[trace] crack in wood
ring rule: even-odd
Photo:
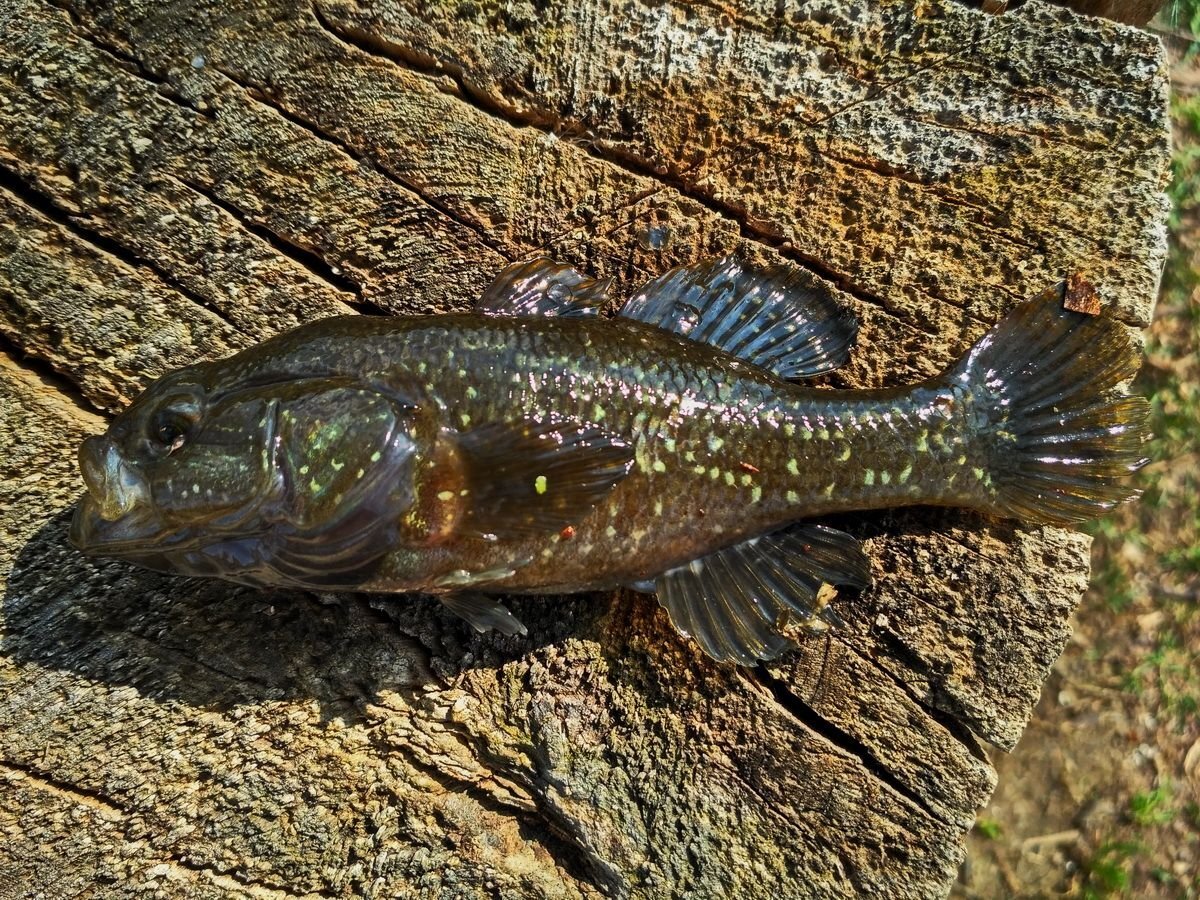
[[[17,367],[29,373],[31,377],[42,381],[55,390],[55,395],[89,416],[101,416],[108,419],[111,415],[103,406],[90,400],[81,388],[80,383],[72,379],[70,372],[59,370],[53,363],[46,359],[31,353],[0,325],[0,352]]]
[[[94,46],[120,63],[122,70],[151,84],[158,95],[176,104],[193,113],[209,118],[215,118],[215,110],[199,108],[189,103],[175,91],[173,83],[167,78],[158,75],[146,69],[140,61],[126,50],[105,39],[93,29],[89,28],[68,4],[67,0],[44,0],[63,13],[70,19],[72,27]]]
[[[190,179],[172,175],[167,176],[201,194],[226,211],[248,231],[269,243],[272,248],[340,291],[351,294],[355,299],[339,298],[342,303],[362,315],[394,315],[391,311],[364,298],[362,286],[347,276],[334,272],[332,266],[319,254],[279,233],[252,221],[241,211]],[[378,171],[392,183],[413,194],[436,212],[475,232],[483,243],[506,259],[511,258],[498,241],[491,238],[482,226],[462,217],[394,172],[374,165],[356,150],[270,100],[265,91],[244,82],[231,72],[212,64],[213,69],[246,93],[251,99],[267,107],[320,140],[332,144],[356,162]],[[153,72],[133,55],[104,38],[94,29],[86,27],[64,0],[47,0],[69,17],[82,36],[100,51],[112,57],[123,71],[149,82],[158,95],[189,112],[216,119],[216,108],[201,109],[189,103],[179,93],[165,89],[173,85],[170,80]]]
[[[949,713],[930,705],[925,698],[919,695],[912,686],[884,667],[869,653],[843,634],[831,632],[826,639],[834,642],[857,661],[871,666],[874,670],[899,689],[924,714],[939,725],[973,757],[991,769],[991,763],[977,737],[968,726]],[[827,649],[822,659],[822,672],[808,698],[798,698],[819,715],[818,707],[819,699],[823,694],[824,673],[829,654]],[[962,811],[967,814],[973,813],[973,807]],[[785,667],[775,666],[777,670]]]
[[[873,656],[851,648],[859,659],[866,662],[876,671],[900,688],[910,700],[935,722],[940,725],[977,760],[991,768],[991,762],[974,732],[965,724],[949,713],[929,704],[925,699],[917,695],[911,686],[879,664]]]
[[[930,800],[892,774],[865,744],[835,724],[824,718],[793,692],[786,683],[761,667],[738,673],[749,683],[767,691],[785,711],[795,718],[800,725],[815,733],[858,761],[871,778],[908,801],[930,817],[945,825],[957,827],[951,818],[943,811],[936,809]]]
[[[343,891],[324,888],[308,890],[302,894],[298,894],[281,885],[272,882],[253,879],[235,870],[223,871],[190,861],[180,853],[174,853],[167,857],[165,864],[205,878],[215,886],[230,891],[244,890],[257,900],[305,900],[314,896],[333,900],[346,896]]]
[[[253,221],[247,213],[220,196],[214,191],[183,175],[171,175],[173,180],[202,196],[224,211],[244,229],[268,244],[272,249],[312,275],[316,279],[350,297],[338,297],[338,301],[355,311],[384,315],[387,311],[362,299],[362,286],[347,275],[336,269],[317,252],[271,229],[264,224]]]
[[[625,208],[669,190],[674,190],[739,228],[739,235],[747,241],[764,245],[830,283],[847,294],[895,319],[912,324],[883,298],[857,283],[850,274],[841,272],[813,255],[800,250],[776,228],[753,222],[742,208],[704,192],[701,187],[715,172],[696,182],[687,181],[686,176],[694,166],[672,175],[607,142],[574,142],[587,154],[637,177],[653,179],[660,186],[602,213],[602,218],[615,215]],[[356,27],[339,25],[326,18],[314,0],[311,6],[313,19],[334,38],[355,49],[426,77],[443,76],[452,78],[458,87],[457,98],[480,112],[516,128],[531,127],[556,136],[568,125],[551,114],[520,110],[502,104],[487,92],[473,85],[464,66],[451,60],[438,59]],[[802,123],[802,131],[816,128],[862,104],[876,101],[893,88],[970,53],[985,38],[981,37],[963,49],[943,59],[879,86],[864,96],[809,123]],[[729,163],[725,168],[740,164],[766,148],[760,148]],[[984,323],[968,312],[967,318]],[[785,115],[778,124],[789,120]]]
[[[938,664],[938,660],[927,660],[919,651],[908,644],[901,635],[892,631],[879,630],[874,632],[874,639],[883,649],[883,658],[893,660],[927,685],[925,698],[914,698],[924,708],[938,712],[980,739],[1005,751],[1012,751],[1024,726],[1024,721],[1017,722],[995,715],[988,716],[980,709],[975,698],[954,693],[946,684],[954,674],[947,666]],[[877,668],[888,673],[887,667],[872,658]],[[897,593],[905,593],[902,588],[896,587]],[[894,681],[900,678],[889,672]],[[911,599],[918,599],[914,595],[908,594]]]
[[[41,189],[21,181],[21,173],[13,171],[0,161],[0,190],[7,192],[20,202],[76,239],[88,245],[97,255],[110,258],[117,266],[137,272],[145,270],[153,274],[167,286],[195,305],[208,312],[239,334],[244,333],[228,314],[212,301],[183,284],[177,277],[163,268],[159,262],[140,256],[137,252],[80,221],[85,215],[65,208],[59,200],[45,193]]]
[[[547,802],[543,791],[536,783],[530,783],[527,773],[519,773],[519,781],[537,800],[535,812],[525,807],[505,801],[475,781],[446,772],[432,762],[421,759],[411,752],[404,752],[404,761],[440,786],[445,792],[465,795],[488,811],[504,817],[516,819],[522,825],[522,835],[527,841],[536,842],[550,857],[558,868],[575,880],[611,897],[625,896],[627,888],[619,872],[583,842],[577,829],[561,818]],[[371,729],[367,734],[383,760],[395,754],[397,747]],[[479,765],[496,776],[502,777],[476,755],[471,755]]]
[[[11,772],[14,777],[25,780],[37,788],[60,797],[71,802],[94,810],[103,817],[111,821],[126,819],[133,813],[99,790],[79,786],[55,777],[33,766],[7,759],[0,759],[0,770]]]
[[[268,93],[265,89],[245,81],[241,77],[222,67],[213,64],[213,69],[244,91],[249,98],[271,110],[292,124],[325,143],[332,145],[358,164],[379,172],[395,185],[414,195],[437,213],[449,220],[475,233],[481,242],[510,262],[512,254],[506,251],[501,243],[491,236],[483,225],[464,217],[447,204],[431,196],[420,187],[379,161],[371,158],[351,145],[312,122],[289,110]]]

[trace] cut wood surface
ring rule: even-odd
[[[1165,249],[1167,133],[1165,60],[1156,38],[1033,1],[998,18],[941,0],[702,3],[588,0],[578,3],[392,0],[5,0],[0,6],[0,547],[3,590],[0,687],[0,896],[373,897],[937,897],[947,893],[963,855],[962,837],[995,784],[985,747],[1011,748],[1020,736],[1089,574],[1086,536],[931,508],[839,518],[838,525],[865,539],[876,585],[837,603],[847,627],[753,671],[715,665],[675,632],[651,598],[629,594],[514,599],[528,638],[478,635],[427,599],[263,592],[84,559],[65,542],[66,511],[81,491],[74,450],[158,375],[196,359],[220,357],[295,324],[339,313],[426,313],[465,309],[507,260],[547,253],[629,290],[665,268],[725,252],[797,266],[856,310],[863,323],[851,365],[828,380],[835,386],[901,385],[938,372],[1016,302],[1076,270],[1096,286],[1103,306],[1134,327],[1148,322]]]

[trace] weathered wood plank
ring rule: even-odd
[[[295,323],[350,310],[423,313],[465,307],[505,259],[548,251],[628,287],[663,268],[732,249],[762,261],[788,260],[836,286],[865,320],[855,358],[836,384],[895,385],[938,370],[1019,297],[1079,268],[1130,323],[1146,321],[1162,256],[1166,133],[1162,55],[1151,38],[1034,3],[999,19],[944,3],[821,2],[780,18],[775,6],[604,2],[556,6],[269,0],[181,3],[14,0],[0,11],[0,332],[15,355],[0,357],[4,601],[0,669],[0,831],[0,882],[47,886],[45,860],[64,870],[64,895],[92,875],[131,895],[384,896],[940,896],[961,858],[961,837],[995,782],[977,737],[1007,747],[1018,739],[1087,577],[1087,541],[1079,535],[930,510],[848,518],[839,524],[866,538],[878,585],[840,607],[849,627],[769,667],[745,673],[712,666],[642,597],[517,600],[529,639],[478,637],[425,601],[260,593],[84,561],[66,545],[61,513],[75,497],[74,446],[102,422],[75,402],[111,412],[170,366],[231,351]]]

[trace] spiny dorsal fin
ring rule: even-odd
[[[827,295],[815,291],[803,283],[799,272],[781,267],[749,269],[732,256],[671,270],[646,284],[622,309],[620,315],[673,331],[699,342],[711,344],[788,379],[811,377],[838,368],[847,361],[857,328],[856,318]]]
[[[870,584],[869,562],[858,541],[846,533],[820,525],[804,525],[742,542],[668,571],[656,580],[659,599],[679,632],[695,638],[705,652],[714,659],[748,665],[776,657],[795,643],[788,632],[797,627],[816,632],[840,621],[827,603],[828,589],[821,591],[824,585],[840,584],[862,589]]]
[[[526,421],[485,425],[459,436],[468,486],[462,527],[471,532],[501,536],[540,534],[559,530],[578,521],[628,473],[635,455],[632,445],[595,426]]]
[[[595,316],[608,298],[609,280],[598,281],[583,275],[571,267],[541,258],[511,264],[501,272],[476,303],[477,312],[493,315],[514,316],[556,315],[561,316]]]

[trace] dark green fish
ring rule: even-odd
[[[657,593],[676,627],[715,658],[748,665],[791,647],[798,627],[816,631],[837,620],[826,585],[868,586],[870,565],[857,540],[838,530],[797,520],[834,512],[916,504],[957,505],[1035,523],[1076,524],[1134,495],[1126,476],[1142,464],[1147,402],[1122,392],[1140,357],[1123,325],[1063,309],[1061,286],[1016,309],[941,377],[901,390],[835,391],[792,383],[845,363],[857,328],[851,315],[782,269],[754,270],[725,259],[668,272],[648,284],[612,320],[598,316],[607,287],[544,259],[509,267],[486,293],[474,313],[424,317],[341,317],[309,324],[222,361],[192,365],[160,379],[79,454],[89,492],[76,511],[71,540],[89,554],[120,557],[157,569],[260,585],[386,592],[431,592],[479,629],[524,630],[489,593],[553,593],[627,586]]]

